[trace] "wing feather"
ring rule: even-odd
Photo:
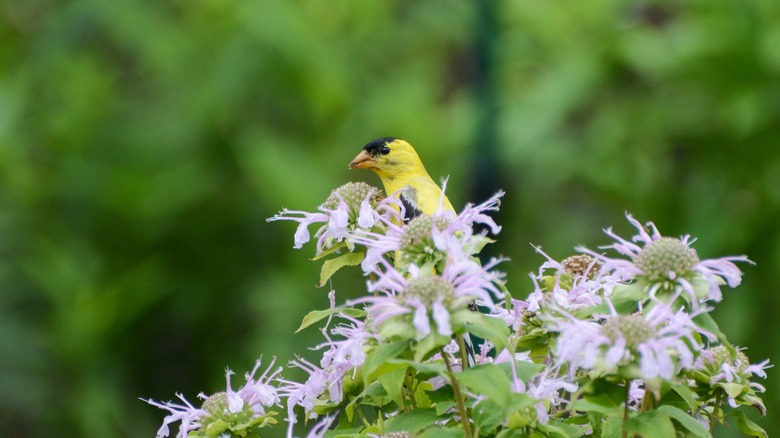
[[[417,190],[409,186],[405,186],[399,194],[399,198],[403,205],[405,210],[403,220],[405,224],[416,217],[424,213],[418,208],[418,201]]]

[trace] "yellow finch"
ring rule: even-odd
[[[404,205],[405,211],[404,222],[408,222],[415,217],[423,214],[430,216],[434,215],[440,207],[445,211],[455,212],[450,202],[439,187],[429,175],[414,148],[404,140],[391,137],[385,137],[370,142],[364,146],[363,151],[350,162],[349,168],[354,169],[368,168],[378,175],[382,182],[387,196],[396,194]],[[464,333],[463,338],[468,367],[473,367],[476,363],[474,345],[468,333]],[[472,310],[477,309],[474,304]]]
[[[405,222],[421,214],[432,215],[441,207],[446,211],[455,211],[446,196],[442,196],[442,191],[429,175],[414,148],[406,141],[391,137],[387,137],[372,141],[365,145],[362,152],[352,160],[348,167],[352,169],[366,168],[371,170],[378,175],[384,186],[385,191],[388,196],[397,193],[406,210]]]

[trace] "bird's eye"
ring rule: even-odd
[[[380,151],[383,155],[386,155],[390,153],[390,148],[386,146],[385,146],[381,148]]]

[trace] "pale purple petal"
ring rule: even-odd
[[[421,338],[426,337],[431,331],[430,324],[426,307],[421,303],[418,302],[414,304],[415,310],[414,309],[413,323],[420,337]]]
[[[374,210],[372,209],[367,197],[366,199],[361,202],[361,206],[359,212],[358,221],[357,219],[358,225],[362,228],[372,228],[375,224]]]
[[[450,318],[449,311],[438,301],[433,303],[432,310],[433,318],[437,325],[438,333],[444,336],[448,337],[452,335],[452,329],[450,323]]]

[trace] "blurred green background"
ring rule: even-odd
[[[0,436],[152,437],[166,414],[138,400],[138,396],[171,401],[178,390],[193,402],[198,392],[223,391],[225,366],[243,374],[261,354],[285,362],[321,341],[316,328],[291,336],[305,313],[327,305],[327,288],[316,289],[319,265],[308,261],[314,247],[292,250],[293,223],[265,223],[280,208],[314,210],[334,187],[352,179],[380,183],[370,172],[347,170],[347,164],[367,141],[386,135],[405,138],[417,147],[434,179],[450,175],[450,198],[456,206],[481,201],[499,187],[508,192],[497,220],[505,227],[492,251],[513,259],[503,265],[515,295],[523,299],[532,288],[527,276],[540,262],[529,241],[561,260],[579,243],[593,247],[609,243],[601,228],[610,226],[627,238],[634,233],[622,216],[628,210],[642,221],[653,220],[666,235],[693,234],[701,258],[747,253],[757,266],[744,265],[745,285],[727,292],[715,315],[723,330],[757,362],[766,358],[780,364],[780,295],[775,284],[780,258],[780,5],[773,0],[477,1],[283,1],[259,0],[97,1],[0,1]],[[769,431],[780,430],[780,380],[771,369],[765,398],[771,415],[756,420]],[[355,271],[337,273],[332,284],[340,301],[360,294],[364,279]]]

